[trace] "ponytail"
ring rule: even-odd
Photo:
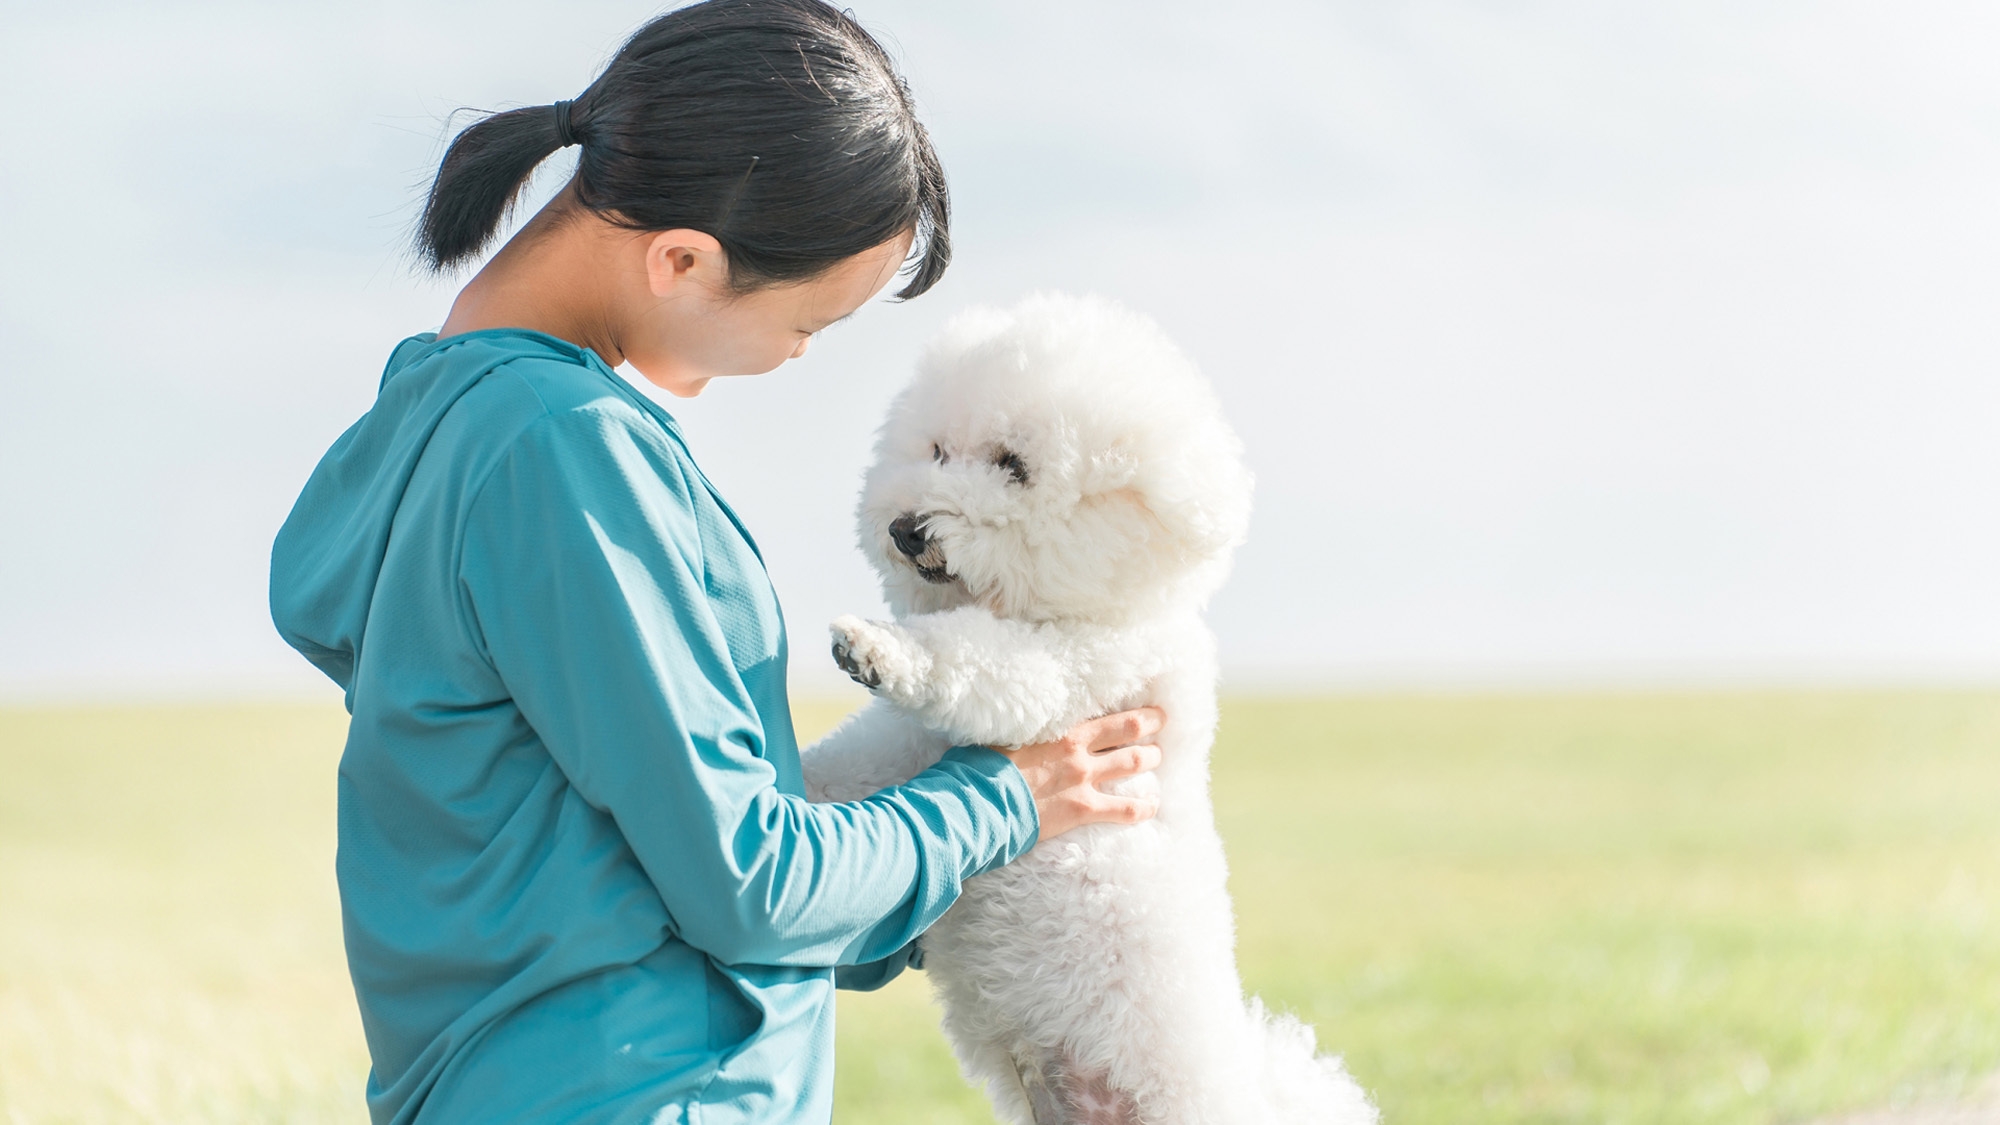
[[[730,282],[738,291],[813,277],[840,261],[906,233],[915,236],[900,298],[914,297],[937,283],[950,259],[949,204],[943,169],[890,57],[851,16],[819,0],[709,0],[662,15],[636,32],[576,102],[510,110],[477,121],[452,140],[428,196],[414,241],[420,258],[433,270],[447,270],[477,257],[493,239],[537,165],[566,143],[582,146],[572,187],[576,202],[602,219],[635,230],[696,229],[714,236],[728,255]]]
[[[487,246],[516,205],[535,167],[564,145],[551,106],[514,109],[486,117],[461,132],[450,144],[428,195],[419,224],[416,244],[426,266],[436,271],[449,270],[477,256]]]

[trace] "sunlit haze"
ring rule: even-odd
[[[954,310],[1046,287],[1106,293],[1158,318],[1213,378],[1258,476],[1257,513],[1233,577],[1212,608],[1230,687],[1969,681],[2000,678],[2000,10],[1992,4],[1478,4],[880,3],[854,5],[902,61],[952,179],[956,259],[942,286],[913,303],[871,305],[772,376],[716,382],[699,400],[671,402],[697,457],[758,538],[788,612],[795,679],[807,690],[839,683],[822,639],[831,616],[881,610],[850,525],[873,429],[923,340]],[[269,541],[319,455],[368,405],[392,345],[443,320],[455,282],[421,277],[405,253],[408,224],[460,106],[503,108],[574,96],[652,7],[632,4],[27,4],[9,0],[0,45],[0,246],[0,696],[315,693],[324,682],[274,635],[264,607]],[[537,178],[538,201],[568,173],[560,155]]]

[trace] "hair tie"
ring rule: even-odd
[[[552,107],[558,147],[567,147],[581,143],[572,131],[571,116],[572,101],[557,100]]]

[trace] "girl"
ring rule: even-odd
[[[450,145],[421,218],[419,249],[440,270],[477,256],[536,165],[559,147],[582,146],[575,179],[462,290],[440,332],[406,339],[391,355],[375,407],[332,446],[273,546],[272,615],[284,637],[343,687],[352,721],[339,775],[339,880],[348,956],[373,1064],[367,1094],[375,1122],[791,1122],[829,1119],[834,985],[877,986],[914,960],[913,940],[951,904],[965,880],[1081,823],[1145,820],[1152,808],[1097,787],[1156,765],[1157,711],[1116,714],[1012,754],[964,746],[909,783],[853,804],[806,803],[785,691],[786,643],[777,602],[748,534],[691,460],[672,418],[611,371],[622,362],[675,395],[695,395],[712,376],[768,372],[881,291],[907,261],[906,299],[933,286],[948,262],[947,196],[939,163],[886,54],[851,18],[815,0],[710,0],[647,24],[576,101],[501,113],[471,126]]]

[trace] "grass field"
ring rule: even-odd
[[[1313,1020],[1398,1125],[1493,1123],[1785,1123],[1851,1107],[1953,1095],[2000,1066],[2000,695],[1910,693],[1238,700],[1226,706],[1214,773],[1240,918],[1241,960],[1250,987]],[[366,1061],[341,960],[332,878],[333,781],[343,717],[322,707],[0,710],[0,1117],[11,1122],[356,1122]],[[955,1075],[917,975],[879,994],[843,997],[837,1120],[873,1123],[990,1121]],[[802,733],[827,725],[834,710],[802,708]]]

